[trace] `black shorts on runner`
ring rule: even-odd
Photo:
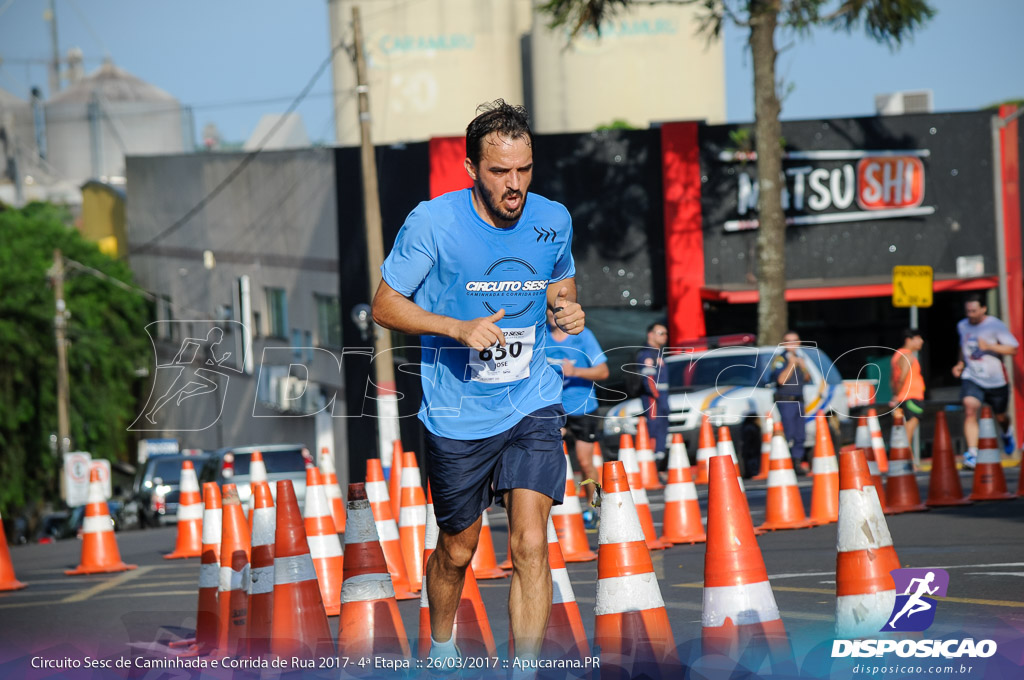
[[[600,426],[602,422],[601,418],[591,414],[583,415],[570,415],[566,416],[566,440],[570,443],[577,441],[592,443],[598,441]]]
[[[961,384],[961,400],[966,397],[970,396],[982,403],[990,406],[994,415],[998,415],[1006,413],[1008,406],[1009,391],[1007,385],[994,388],[983,388],[976,383],[970,380],[964,379]]]
[[[924,409],[921,400],[911,399],[905,399],[901,406],[907,413],[909,418],[917,418],[924,413]]]
[[[560,404],[537,410],[525,417],[509,430],[483,439],[471,440],[455,440],[426,432],[429,479],[435,515],[439,528],[449,534],[458,533],[472,525],[496,499],[500,504],[503,492],[517,488],[530,489],[551,497],[555,504],[562,504],[566,483],[566,465],[562,444],[561,429],[565,422],[565,413]]]

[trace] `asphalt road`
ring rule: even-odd
[[[136,570],[108,575],[66,577],[62,571],[79,563],[80,542],[73,539],[52,544],[10,547],[17,578],[30,586],[22,591],[0,593],[0,677],[20,677],[34,655],[45,658],[131,656],[161,643],[190,635],[194,628],[199,560],[163,560],[162,555],[174,548],[175,528],[117,533],[122,559],[140,566]],[[978,639],[1014,636],[1024,643],[1024,498],[890,516],[886,518],[900,562],[904,567],[942,567],[950,573],[950,586],[927,636],[956,635]],[[831,644],[835,605],[836,524],[810,529],[767,533],[758,538],[775,597],[799,659],[820,655],[820,644]],[[675,638],[685,648],[700,637],[705,547],[701,544],[654,552],[653,559]],[[480,581],[480,587],[499,651],[508,640],[507,603],[509,579]],[[568,565],[588,637],[593,635],[597,562]],[[747,481],[747,495],[755,525],[763,521],[766,490],[763,482]],[[507,533],[503,510],[492,508],[490,515],[499,561],[503,559]],[[418,599],[398,603],[408,633],[414,640],[418,630]],[[663,505],[661,492],[650,492],[654,517],[660,519]],[[1006,469],[1009,488],[1017,490],[1019,467]],[[801,478],[801,492],[809,508],[810,480]],[[707,487],[698,487],[705,519]],[[927,491],[927,476],[917,475],[923,498]],[[129,677],[111,670],[94,677]],[[962,474],[965,493],[970,487],[970,474]],[[72,677],[41,672],[34,677]],[[591,546],[596,548],[597,535],[590,533]],[[1024,667],[1024,653],[1017,662]]]

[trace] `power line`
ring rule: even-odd
[[[239,176],[244,169],[261,153],[265,145],[277,131],[289,116],[305,98],[327,67],[331,64],[336,53],[347,47],[343,42],[334,46],[326,58],[320,65],[312,77],[285,112],[263,138],[256,149],[245,156],[232,172],[192,208],[176,221],[154,237],[139,245],[131,248],[131,253],[142,253],[147,251],[150,246],[172,234],[183,226],[197,214]]]

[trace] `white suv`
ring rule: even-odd
[[[664,356],[670,390],[669,403],[669,433],[683,433],[692,460],[695,453],[702,414],[707,414],[714,426],[738,426],[747,418],[761,418],[773,408],[775,387],[771,379],[773,359],[782,351],[776,346],[731,346]],[[811,376],[810,382],[804,386],[804,411],[807,418],[807,441],[813,448],[814,436],[814,416],[819,412],[838,415],[842,421],[849,418],[846,390],[841,377],[828,356],[815,346],[807,345],[799,347]],[[609,409],[605,415],[603,445],[617,451],[619,435],[623,433],[635,434],[637,416],[642,414],[641,400],[634,397]],[[624,368],[639,372],[636,364]]]

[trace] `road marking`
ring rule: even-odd
[[[183,591],[164,591],[140,593],[112,593],[94,598],[97,600],[102,600],[119,599],[125,597],[137,598],[142,597],[180,596],[196,596],[199,590],[185,590]]]
[[[940,602],[949,602],[1017,608],[1024,608],[1024,602],[968,598],[944,597],[939,599]],[[829,595],[835,595],[835,589],[806,588],[782,586],[772,586],[773,591],[798,592]],[[675,584],[672,587],[693,588],[703,588],[703,582],[697,582],[693,583]]]
[[[195,588],[194,592],[198,593],[198,588],[197,581],[193,579],[194,580],[178,581],[159,581],[158,583],[150,582],[136,583],[124,586],[123,589],[128,590],[132,589],[151,588],[155,586],[159,587],[172,586],[192,586]]]
[[[114,578],[98,584],[86,590],[70,596],[61,600],[61,603],[68,603],[81,602],[87,600],[95,595],[122,585],[126,582],[137,578],[152,571],[155,567],[151,566],[144,566],[134,570],[125,572]]]

